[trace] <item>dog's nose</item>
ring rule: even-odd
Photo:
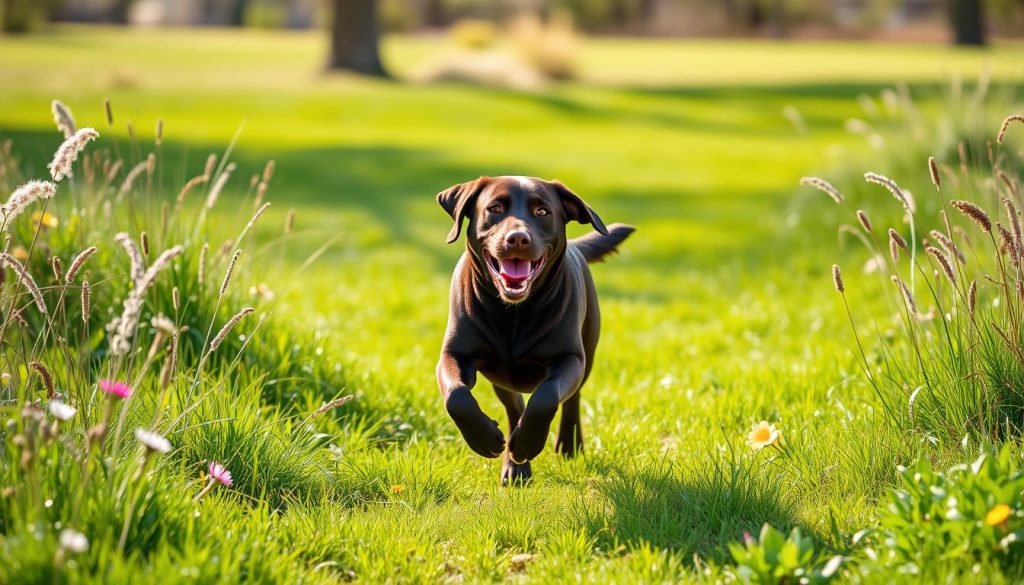
[[[531,239],[529,233],[523,230],[516,230],[507,234],[506,239],[506,245],[513,247],[524,247],[530,245]]]

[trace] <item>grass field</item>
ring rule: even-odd
[[[938,461],[954,462],[956,452],[886,427],[874,394],[861,375],[845,313],[828,274],[833,261],[858,268],[868,256],[835,243],[835,227],[848,220],[796,185],[802,175],[833,172],[861,163],[888,166],[843,124],[863,114],[857,98],[905,81],[924,114],[940,111],[950,78],[977,79],[983,69],[1010,88],[1008,106],[1021,106],[1015,92],[1024,77],[1020,44],[967,52],[932,46],[592,40],[585,45],[580,81],[532,93],[453,85],[421,86],[320,73],[324,38],[306,34],[60,28],[38,36],[0,39],[0,139],[12,137],[26,176],[40,176],[62,137],[53,127],[49,100],[60,99],[102,135],[98,143],[140,157],[149,150],[157,119],[165,121],[156,184],[172,195],[241,129],[232,157],[240,169],[214,216],[210,237],[234,233],[252,212],[243,198],[248,178],[272,158],[278,165],[267,196],[273,206],[254,232],[261,251],[240,289],[266,281],[273,290],[271,338],[279,329],[313,332],[318,348],[310,359],[344,372],[338,387],[312,388],[289,407],[258,406],[258,417],[315,409],[323,398],[352,393],[356,400],[316,425],[326,492],[291,491],[290,505],[275,510],[257,491],[221,490],[194,507],[221,525],[168,553],[139,546],[123,564],[109,565],[117,537],[93,537],[86,574],[103,579],[234,580],[209,568],[220,557],[245,568],[247,555],[278,555],[278,572],[247,569],[234,578],[285,582],[342,579],[382,582],[490,581],[667,582],[728,578],[729,544],[769,523],[783,530],[798,526],[828,550],[844,554],[852,534],[869,525],[897,470],[926,450]],[[607,222],[627,222],[639,228],[618,257],[594,267],[605,322],[595,372],[583,391],[585,457],[563,462],[548,449],[534,462],[535,482],[523,489],[500,488],[497,462],[472,455],[443,410],[433,377],[445,320],[448,280],[462,244],[444,245],[449,219],[433,200],[435,192],[482,174],[519,174],[561,179],[585,198]],[[392,38],[384,46],[387,62],[399,75],[411,72],[443,48],[437,39]],[[751,451],[744,442],[752,423],[775,421],[795,454],[791,459]],[[848,269],[851,305],[887,306],[856,283],[869,278]],[[494,418],[503,411],[484,380],[474,392]],[[198,455],[160,471],[177,479],[191,474]],[[296,210],[296,236],[278,244],[288,209]],[[800,112],[810,131],[800,134],[782,112],[789,106]],[[879,191],[868,212],[891,213],[891,198]],[[9,556],[30,546],[0,531]],[[333,245],[309,267],[298,267],[327,241]],[[107,128],[102,99],[110,97],[116,125]]]

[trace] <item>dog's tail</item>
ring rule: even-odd
[[[629,225],[616,223],[608,226],[608,235],[603,235],[597,232],[592,232],[580,237],[569,240],[583,255],[588,263],[601,262],[606,256],[616,253],[618,247],[636,228]]]

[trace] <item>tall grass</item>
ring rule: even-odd
[[[845,288],[837,286],[850,318],[864,375],[895,427],[912,430],[928,440],[952,447],[967,437],[997,443],[1019,434],[1024,425],[1024,280],[1020,214],[1024,156],[1012,134],[1012,115],[1001,125],[994,121],[984,82],[968,98],[954,85],[949,108],[931,132],[907,94],[894,92],[884,94],[882,102],[890,116],[903,116],[903,136],[917,137],[890,149],[881,134],[876,135],[883,151],[887,175],[871,172],[864,174],[864,186],[877,185],[875,194],[864,194],[863,187],[852,188],[853,197],[837,196],[839,190],[819,178],[808,178],[803,182],[824,191],[850,214],[850,224],[840,228],[867,248],[870,260],[863,273],[875,273],[869,279],[846,277]],[[867,303],[864,310],[847,303],[849,289],[857,290],[857,299],[878,295],[889,302]],[[911,173],[904,168],[907,158],[917,159]],[[880,118],[883,110],[864,107]]]
[[[73,129],[73,114],[61,104],[58,128],[67,135],[50,165],[51,181],[28,181],[9,141],[0,146],[0,190],[13,195],[0,212],[6,237],[0,295],[0,415],[0,580],[76,581],[89,574],[115,583],[141,579],[178,580],[331,581],[331,571],[312,571],[271,530],[278,510],[298,502],[340,500],[346,495],[337,480],[338,455],[325,448],[315,421],[341,401],[311,414],[323,402],[340,397],[346,383],[345,372],[316,358],[315,339],[296,324],[274,322],[272,297],[264,290],[249,291],[245,284],[260,275],[258,267],[288,235],[259,229],[274,162],[258,171],[239,206],[238,230],[222,228],[218,197],[238,198],[229,179],[235,164],[216,154],[186,188],[169,188],[161,165],[159,129],[154,144],[108,141],[92,128]],[[231,482],[208,476],[214,461],[232,471]],[[217,506],[222,497],[242,506]]]

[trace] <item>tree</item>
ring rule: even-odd
[[[982,7],[982,0],[950,0],[950,19],[956,45],[971,45],[980,46],[985,44],[985,36]]]
[[[332,69],[345,69],[368,75],[387,76],[379,56],[379,36],[377,6],[376,0],[333,0],[334,9],[333,22],[331,30],[331,44],[328,67]]]

